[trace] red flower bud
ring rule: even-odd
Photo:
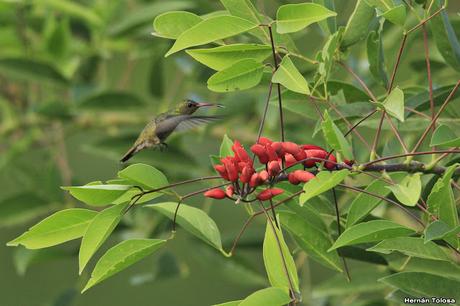
[[[289,174],[291,174],[300,182],[307,182],[315,177],[315,175],[307,171],[301,170],[297,170],[293,172]]]
[[[266,170],[262,170],[259,174],[259,176],[262,181],[263,182],[267,181],[269,177],[269,175],[267,171]]]
[[[225,166],[220,164],[216,165],[214,165],[214,169],[220,174],[220,176],[226,180],[228,180],[228,175],[225,169]]]
[[[285,156],[285,166],[288,167],[289,167],[295,164],[297,161],[292,154],[287,153]]]
[[[234,158],[230,157],[228,157],[221,159],[221,161],[224,164],[226,172],[228,176],[228,180],[234,182],[238,179],[238,172],[236,162]]]
[[[260,137],[258,141],[258,144],[260,144],[264,146],[267,144],[271,144],[272,142],[273,141],[268,138],[264,137]]]
[[[283,157],[285,153],[283,147],[282,143],[280,142],[275,142],[271,143],[271,146],[274,150],[278,157]]]
[[[270,162],[271,161],[276,161],[278,160],[278,156],[275,150],[274,150],[270,144],[266,144],[268,145],[265,145],[265,150],[268,156]]]
[[[228,197],[232,197],[234,193],[234,187],[231,185],[230,185],[226,187],[225,193]]]
[[[204,191],[204,196],[207,197],[217,199],[222,199],[226,197],[226,195],[224,191],[218,188],[214,188],[214,189],[209,190],[205,192]]]
[[[313,158],[310,160],[308,160],[304,162],[304,166],[308,168],[315,166],[316,162],[321,162],[323,158],[324,159],[325,159],[327,155],[327,152],[323,150],[313,149],[311,150],[307,150],[305,151],[307,159],[308,158]],[[320,158],[318,159],[313,159],[315,158]]]
[[[262,164],[266,164],[269,160],[269,158],[264,146],[260,144],[256,144],[250,147],[251,151],[258,157],[260,163]]]
[[[236,159],[239,161],[247,162],[251,161],[251,159],[247,153],[242,145],[236,140],[235,141],[232,147],[232,150],[235,154]]]
[[[292,142],[283,142],[282,144],[283,148],[286,153],[289,153],[295,156],[301,149],[300,148],[298,145]]]
[[[256,187],[261,184],[261,180],[258,173],[254,173],[254,175],[253,173],[250,179],[249,186],[252,187]]]
[[[247,183],[250,181],[252,174],[254,174],[255,171],[253,167],[248,165],[244,167],[239,178],[242,183]]]
[[[300,150],[295,154],[293,155],[296,161],[300,161],[305,159],[307,156],[304,150]]]
[[[354,165],[355,161],[353,160],[351,160],[345,159],[344,162],[346,165],[350,166],[350,167]]]
[[[328,160],[332,162],[326,162],[324,165],[326,169],[331,170],[335,168],[336,167],[336,163],[337,161],[335,156],[331,153],[330,155],[329,153]]]
[[[308,144],[303,144],[305,145],[300,145],[301,148],[305,150],[313,150],[313,149],[317,150],[321,150],[326,151],[321,147],[316,145]]]
[[[292,172],[288,174],[288,180],[291,184],[296,185],[298,185],[300,182],[297,178],[295,174],[293,173],[295,172]]]
[[[272,189],[267,189],[261,192],[257,195],[257,199],[264,201],[268,200],[284,192],[282,189],[276,188],[270,188]]]
[[[269,176],[275,176],[279,173],[281,169],[280,164],[278,161],[270,161],[268,164],[267,169],[268,167],[268,172]]]

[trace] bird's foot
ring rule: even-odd
[[[168,147],[167,143],[162,142],[159,144],[159,148],[161,152],[162,152],[168,148]]]

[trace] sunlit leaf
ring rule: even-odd
[[[399,120],[399,121],[404,122],[404,93],[399,87],[395,87],[391,92],[384,101],[383,105],[386,111],[391,115]]]
[[[401,26],[401,27],[404,26],[406,19],[406,7],[402,4],[397,6],[396,6],[386,11],[382,14],[380,15],[382,16],[386,19],[394,24]]]
[[[231,148],[233,145],[233,141],[225,134],[223,138],[221,143],[219,152],[220,152],[219,156],[223,158],[224,157],[228,156],[232,156],[234,154]]]
[[[278,8],[276,20],[277,24],[277,33],[290,33],[299,31],[310,25],[314,23],[328,18],[337,15],[335,12],[329,10],[323,6],[313,3],[302,3],[298,4],[289,4],[283,5]]]
[[[138,185],[143,188],[154,189],[168,185],[168,181],[165,175],[160,171],[152,166],[144,164],[134,164],[118,172],[118,177],[126,179],[131,182],[132,185]]]
[[[459,137],[446,125],[441,124],[437,128],[433,134],[431,140],[430,146],[449,147],[456,147],[460,146],[460,137]]]
[[[321,124],[322,129],[324,137],[329,145],[336,151],[342,154],[344,158],[353,159],[353,155],[352,150],[350,145],[340,130],[333,121],[329,115],[329,114],[326,110],[324,113],[324,119]]]
[[[267,306],[280,306],[288,304],[292,300],[288,293],[287,289],[283,289],[276,287],[269,287],[271,288],[266,288],[255,292],[250,295],[241,302],[238,306],[258,306],[262,305]]]
[[[369,24],[370,24],[375,15],[375,11],[372,7],[367,4],[365,0],[357,0],[354,10],[352,14],[349,18],[344,31],[342,43],[342,47],[345,48],[350,46],[358,42],[366,37],[368,33]]]
[[[414,206],[417,204],[421,194],[421,190],[422,186],[420,177],[421,175],[420,173],[416,173],[412,175],[409,175],[398,184],[386,186],[386,188],[390,189],[398,200],[403,204],[409,206]]]
[[[101,206],[108,205],[112,203],[119,198],[129,190],[133,187],[129,185],[103,184],[93,184],[95,185],[74,186],[62,187],[62,189],[69,191],[72,196],[81,201],[89,205],[96,206]]]
[[[262,78],[264,67],[264,65],[252,59],[244,59],[239,61],[233,65],[223,70],[216,73],[209,78],[207,83],[210,90],[217,92],[224,92],[248,89],[253,87],[259,84]]]
[[[284,56],[281,63],[276,71],[273,75],[272,80],[273,83],[279,83],[288,89],[292,91],[307,95],[310,94],[308,83],[302,75],[295,66],[291,59],[287,56]]]
[[[303,188],[305,192],[300,195],[299,202],[302,206],[306,201],[331,189],[341,183],[349,174],[349,170],[343,168],[343,170],[331,172],[327,171],[321,171],[317,174],[315,178],[306,183]]]
[[[203,20],[202,18],[195,14],[189,12],[183,11],[171,11],[159,15],[155,17],[153,25],[154,27],[155,35],[160,36],[166,38],[176,39],[185,31],[194,26]]]

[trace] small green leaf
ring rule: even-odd
[[[386,186],[386,188],[390,189],[398,200],[403,204],[409,206],[415,206],[420,198],[421,192],[421,184],[420,173],[416,173],[412,175],[408,175],[400,184],[390,185],[392,186]]]
[[[282,34],[286,33],[290,33],[299,31],[312,24],[326,19],[333,16],[338,15],[334,12],[329,10],[323,6],[317,4],[311,3],[302,3],[298,4],[289,4],[283,5],[278,8],[276,20],[277,26],[277,32]]]
[[[340,130],[335,124],[326,109],[324,113],[324,119],[321,124],[322,129],[324,137],[326,141],[333,149],[342,154],[344,158],[351,159],[353,158],[352,150],[350,145]]]
[[[406,10],[405,5],[401,4],[399,5],[394,7],[384,12],[381,16],[382,16],[389,21],[396,25],[403,27],[405,23],[406,19]]]
[[[81,201],[89,205],[94,206],[104,206],[112,203],[119,198],[129,190],[133,187],[129,185],[107,184],[97,184],[95,185],[73,186],[64,187],[60,187],[63,189],[69,191],[72,196]]]
[[[153,25],[155,33],[155,35],[160,36],[164,38],[176,39],[185,31],[199,23],[203,20],[203,19],[195,14],[189,12],[183,11],[170,11],[159,15],[155,17]]]
[[[88,226],[82,240],[79,253],[79,275],[81,273],[90,259],[94,254],[110,235],[121,219],[124,211],[127,207],[128,203],[109,207],[99,213],[92,220]]]
[[[299,247],[315,260],[325,266],[331,269],[342,272],[340,259],[336,251],[330,252],[326,251],[332,246],[332,240],[328,235],[328,234],[303,218],[298,214],[287,212],[281,212],[281,223],[293,236]]]
[[[134,185],[139,185],[144,188],[150,189],[154,189],[166,186],[168,185],[168,181],[165,175],[160,171],[152,166],[144,164],[134,164],[118,172],[118,176],[125,179],[129,180]]]
[[[98,261],[91,275],[91,277],[82,291],[82,293],[97,284],[115,274],[121,271],[156,251],[166,242],[166,240],[154,239],[130,239],[132,240],[127,240],[120,243],[108,250]]]
[[[419,272],[403,272],[397,273],[385,277],[379,280],[380,281],[386,284],[400,289],[409,294],[419,297],[425,296],[430,297],[440,297],[454,299],[459,302],[460,298],[460,281],[427,273]]]
[[[341,183],[349,174],[349,170],[343,168],[343,170],[331,172],[327,171],[321,171],[317,174],[315,178],[304,184],[303,189],[305,192],[300,195],[299,202],[301,206],[308,200],[329,190]]]
[[[282,85],[288,89],[292,91],[307,95],[311,94],[309,88],[307,81],[305,79],[295,66],[294,64],[288,56],[284,56],[281,63],[276,71],[273,75],[272,80],[273,83],[278,83]]]
[[[183,204],[181,204],[177,214],[177,223],[190,233],[196,236],[217,249],[223,252],[220,233],[218,228],[214,221],[203,211],[200,209]],[[154,209],[168,217],[169,219],[173,220],[176,207],[178,203],[172,202],[167,202],[163,203],[158,203],[145,206]]]
[[[182,33],[178,38],[170,50],[166,53],[165,57],[184,49],[194,46],[206,44],[218,40],[226,38],[245,32],[258,26],[258,24],[249,21],[238,17],[223,15],[221,16],[217,16],[204,20]]]
[[[263,246],[263,258],[269,281],[273,287],[288,288],[290,287],[290,283],[292,283],[294,287],[293,289],[299,292],[299,282],[295,263],[287,245],[286,244],[282,232],[267,221],[264,241]],[[285,261],[289,275],[289,279],[287,276],[283,261],[284,263]],[[282,251],[283,256],[280,255]],[[278,244],[279,240],[280,247]]]
[[[260,305],[269,306],[280,306],[288,304],[292,300],[288,293],[287,289],[283,289],[276,287],[270,287],[255,292],[250,295],[241,302],[238,306],[262,306]]]
[[[444,222],[439,220],[436,220],[428,225],[425,229],[424,234],[424,239],[425,243],[426,243],[433,240],[439,240],[451,235],[455,235],[459,233],[460,231],[460,226],[453,228],[448,225]]]
[[[238,300],[237,301],[233,301],[217,304],[212,305],[214,306],[236,306],[240,305],[240,303],[244,300]]]
[[[216,92],[224,92],[248,89],[253,87],[259,84],[263,75],[264,65],[252,59],[244,59],[227,68],[214,74],[208,79],[207,84],[209,89]]]
[[[432,242],[424,243],[423,238],[415,237],[398,237],[396,238],[386,239],[371,248],[367,249],[369,251],[381,253],[385,254],[389,254],[396,251],[404,254],[408,256],[437,260],[446,261],[450,260],[448,256],[439,246]]]
[[[369,31],[369,25],[375,16],[375,12],[374,8],[368,5],[365,0],[358,0],[352,14],[349,18],[344,31],[342,43],[342,47],[346,48],[358,42],[363,39],[368,35]]]
[[[222,158],[227,156],[231,156],[234,154],[232,150],[233,142],[227,135],[226,133],[223,138],[222,142],[220,146],[220,152],[219,156]]]
[[[444,147],[444,148],[449,147],[456,147],[460,146],[460,137],[457,136],[448,126],[441,124],[435,131],[432,136],[430,145],[431,147],[435,146]]]
[[[52,246],[81,237],[85,232],[90,222],[97,214],[97,212],[91,210],[76,208],[68,209],[57,212],[41,221],[32,227],[26,232],[17,238],[7,243],[8,246],[17,246],[21,244],[29,249],[37,249]]]
[[[207,49],[196,49],[186,50],[186,53],[193,57],[197,61],[215,70],[219,71],[223,70],[244,59],[252,59],[258,62],[262,62],[271,55],[271,47],[268,45],[246,44],[233,44]]]
[[[404,236],[408,236],[416,231],[400,225],[391,221],[385,220],[374,220],[357,224],[346,229],[338,238],[329,250],[333,250],[343,246],[371,242],[379,241],[384,239]]]
[[[391,92],[384,101],[383,105],[386,111],[391,115],[399,120],[399,121],[404,122],[404,93],[399,87],[395,87]]]

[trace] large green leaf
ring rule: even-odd
[[[78,103],[78,108],[83,110],[94,111],[125,111],[130,109],[133,110],[145,107],[145,102],[140,98],[132,93],[128,92],[116,91],[107,91],[105,92],[99,93],[88,97],[79,102]]]
[[[312,24],[326,19],[333,16],[338,15],[334,12],[329,10],[323,6],[313,3],[302,3],[298,4],[289,4],[283,5],[278,8],[276,20],[278,33],[290,33],[299,31]]]
[[[380,241],[384,239],[404,236],[408,236],[416,231],[400,225],[391,221],[385,220],[374,220],[371,221],[360,223],[347,228],[337,239],[330,250],[333,250],[343,246],[371,242]]]
[[[460,282],[460,266],[452,262],[425,259],[413,257],[407,262],[407,259],[405,259],[406,263],[402,266],[405,272],[426,272],[432,274],[438,275],[443,277],[447,277],[456,279]]]
[[[203,210],[183,204],[181,204],[177,214],[177,223],[186,230],[222,252],[223,252],[220,233],[216,224]],[[163,214],[172,220],[173,220],[176,207],[178,203],[172,202],[167,202],[163,203],[158,203],[145,206],[156,210]]]
[[[419,297],[427,296],[430,297],[440,297],[454,299],[459,302],[460,298],[460,281],[427,273],[419,272],[402,272],[383,277],[380,281],[391,286],[398,288],[407,293]]]
[[[97,212],[91,210],[76,208],[59,211],[41,221],[37,224],[33,226],[26,232],[17,238],[7,243],[8,246],[17,246],[21,244],[29,249],[37,249],[52,246],[81,237],[85,232],[90,222],[97,214]]]
[[[278,83],[282,85],[288,89],[292,91],[307,95],[310,94],[308,83],[302,75],[295,66],[289,56],[284,56],[281,63],[276,71],[273,75],[272,80],[273,83]]]
[[[130,240],[126,240],[109,249],[100,259],[92,272],[91,277],[83,289],[82,293],[97,284],[115,274],[121,271],[156,251],[166,242],[166,240],[154,239],[132,239]]]
[[[153,28],[154,26],[155,35],[160,36],[166,38],[176,39],[185,31],[194,26],[203,20],[202,18],[195,14],[189,12],[183,11],[171,11],[159,15],[154,19]]]
[[[386,88],[388,83],[388,77],[385,64],[385,59],[383,47],[382,35],[383,23],[381,23],[379,30],[370,32],[367,39],[367,55],[369,63],[369,70],[376,81],[381,84]]]
[[[150,189],[154,189],[168,185],[168,181],[165,175],[160,171],[152,166],[144,164],[134,164],[118,172],[118,177],[129,180],[134,185],[139,185],[144,188]]]
[[[421,194],[421,189],[422,185],[421,184],[420,173],[416,173],[412,175],[409,175],[405,178],[398,184],[388,186],[384,187],[390,189],[398,200],[403,204],[409,206],[414,206],[417,204]]]
[[[445,147],[456,147],[460,146],[460,137],[459,137],[446,125],[441,124],[435,131],[432,136],[430,144],[431,147],[435,146],[447,148]]]
[[[218,40],[233,36],[247,31],[256,27],[257,27],[257,24],[241,18],[233,16],[221,15],[223,16],[217,16],[204,20],[181,34],[177,39],[171,49],[167,52],[165,56],[168,56],[181,50],[194,46],[206,44]]]
[[[305,192],[300,195],[299,200],[300,205],[304,205],[304,203],[310,199],[327,191],[331,189],[341,183],[349,174],[349,170],[343,168],[343,170],[331,172],[327,171],[321,171],[317,174],[315,178],[304,184],[303,189]]]
[[[262,306],[260,305],[269,306],[280,306],[288,304],[292,300],[288,293],[286,289],[282,289],[277,287],[270,287],[255,292],[250,295],[241,302],[238,306]]]
[[[453,27],[449,20],[447,11],[444,9],[437,15],[430,20],[431,29],[438,49],[441,54],[446,62],[453,68],[458,71],[460,71],[460,43]],[[436,4],[432,7],[435,9],[439,9],[439,5]]]
[[[386,98],[383,102],[383,105],[386,111],[391,115],[399,120],[399,121],[404,122],[404,92],[396,86]]]
[[[273,287],[290,288],[290,284],[292,283],[293,289],[300,293],[299,282],[295,263],[287,245],[286,244],[282,232],[267,220],[265,235],[263,246],[263,258],[269,281]],[[289,274],[289,279],[286,273],[286,268]]]
[[[74,186],[62,187],[62,189],[69,191],[72,196],[81,201],[89,205],[96,206],[104,206],[112,203],[119,198],[129,190],[133,187],[129,185],[107,184],[98,184],[94,185]]]
[[[453,228],[448,225],[444,222],[439,220],[436,220],[428,225],[425,229],[424,233],[424,237],[425,241],[426,242],[434,240],[439,240],[449,236],[458,234],[460,231],[460,226]]]
[[[264,65],[253,59],[244,59],[237,62],[233,65],[212,75],[208,80],[207,83],[209,89],[216,92],[224,92],[248,89],[253,87],[259,84],[262,78],[264,69]]]
[[[322,129],[324,137],[327,143],[336,151],[342,154],[344,158],[353,159],[353,155],[352,150],[350,145],[340,130],[333,121],[326,109],[324,113],[324,119],[321,124]]]
[[[239,304],[243,301],[241,300],[236,300],[238,301],[234,301],[226,302],[218,304],[214,304],[213,306],[236,306],[241,305]]]
[[[389,254],[396,251],[404,254],[410,256],[428,259],[447,261],[450,261],[449,257],[439,246],[432,242],[424,243],[423,238],[415,237],[398,237],[396,238],[386,239],[374,246],[368,249],[370,251],[386,254]]]
[[[375,11],[372,7],[367,4],[365,0],[358,0],[355,6],[354,10],[352,14],[349,18],[344,31],[342,43],[342,47],[345,48],[350,46],[356,43],[365,38],[368,34],[368,29],[371,22],[375,15]]]
[[[398,25],[402,27],[404,26],[406,19],[406,7],[402,4],[397,6],[396,6],[386,11],[382,14],[380,15],[382,16],[386,19],[394,24]]]
[[[98,214],[91,222],[88,226],[82,240],[79,253],[79,273],[80,275],[86,265],[94,254],[110,235],[121,219],[125,210],[129,203],[123,204],[117,205],[107,208]]]
[[[229,67],[243,59],[252,59],[258,62],[262,62],[271,55],[271,48],[269,45],[247,44],[233,44],[207,49],[195,49],[187,50],[185,52],[201,63],[215,70],[219,71]]]
[[[298,244],[303,250],[315,260],[329,268],[341,272],[342,270],[339,257],[336,251],[328,252],[328,250],[332,245],[332,240],[328,235],[328,234],[318,228],[300,217],[300,215],[288,212],[281,212],[281,224],[291,233]]]
[[[227,135],[226,133],[223,138],[220,146],[219,155],[222,158],[227,156],[231,156],[234,154],[232,150],[233,142]]]
[[[28,80],[42,84],[68,85],[69,82],[63,74],[57,70],[54,66],[49,63],[37,60],[33,60],[29,58],[22,58],[0,58],[0,73],[5,74],[12,78],[17,78],[23,80]]]

